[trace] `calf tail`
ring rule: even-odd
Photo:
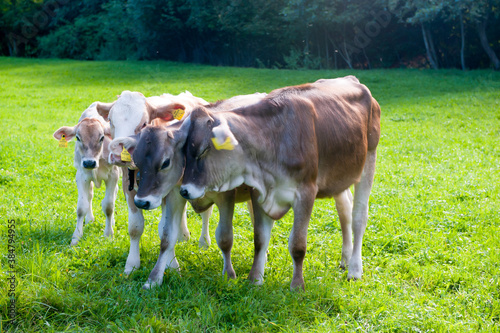
[[[372,96],[371,101],[372,99],[371,108],[369,121],[368,128],[368,151],[375,150],[378,144],[380,137],[380,125],[381,109],[379,104]]]

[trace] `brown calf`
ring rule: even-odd
[[[180,195],[190,200],[201,198],[208,191],[224,192],[245,184],[253,188],[252,201],[255,217],[255,258],[248,278],[262,284],[267,250],[274,220],[280,219],[293,207],[294,213],[294,222],[289,241],[289,251],[292,257],[294,269],[291,288],[304,287],[302,267],[306,251],[307,230],[315,198],[335,197],[343,234],[343,241],[341,267],[349,266],[348,278],[360,279],[362,275],[361,246],[368,215],[368,201],[374,176],[377,147],[380,135],[380,108],[368,89],[352,76],[329,80],[319,80],[314,83],[274,90],[260,103],[226,112],[214,113],[203,107],[195,109],[183,123],[180,131],[184,133],[186,154],[186,165]],[[353,200],[349,188],[353,183],[355,187]],[[355,233],[353,245],[351,230]]]

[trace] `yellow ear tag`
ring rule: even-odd
[[[61,139],[59,141],[59,147],[62,148],[66,148],[68,147],[68,143],[65,137],[65,135],[62,135]]]
[[[185,110],[184,110],[180,108],[173,110],[173,115],[174,119],[181,120],[185,113]]]
[[[124,148],[126,147],[123,147],[123,149],[120,156],[121,156],[121,160],[125,162],[131,162],[132,160],[130,153]]]
[[[229,137],[227,137],[224,143],[220,144],[218,142],[216,138],[213,138],[211,139],[215,148],[218,150],[233,150],[235,147],[232,143]]]

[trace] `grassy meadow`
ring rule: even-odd
[[[6,331],[191,332],[338,332],[500,332],[500,72],[441,70],[299,71],[215,67],[164,62],[88,62],[0,58],[0,315],[0,332]],[[353,74],[369,87],[382,108],[382,135],[378,150],[377,171],[370,201],[369,219],[363,246],[364,273],[362,281],[347,282],[347,273],[338,268],[341,251],[341,232],[333,200],[317,200],[310,223],[304,272],[306,291],[301,293],[288,291],[293,268],[286,244],[293,220],[292,212],[275,224],[270,244],[264,286],[252,286],[246,280],[253,258],[253,233],[245,204],[237,206],[234,218],[233,264],[239,279],[227,282],[221,277],[222,261],[214,236],[218,215],[215,209],[211,222],[212,246],[206,250],[197,248],[202,219],[189,208],[188,214],[191,239],[175,247],[182,273],[167,271],[162,286],[152,290],[141,289],[156,261],[159,250],[158,223],[160,210],[145,213],[145,229],[141,243],[141,267],[127,278],[122,274],[129,248],[126,205],[121,191],[117,199],[115,237],[112,241],[103,237],[104,216],[100,210],[104,189],[95,189],[94,206],[95,222],[84,227],[84,235],[78,246],[70,247],[70,239],[75,226],[77,193],[73,163],[73,141],[66,150],[59,147],[51,135],[58,127],[75,125],[82,111],[94,101],[112,102],[123,90],[139,91],[148,96],[186,91],[210,101],[253,92],[267,92],[280,87]],[[8,325],[10,261],[8,243],[12,238],[15,249],[14,263],[17,325]],[[15,224],[16,238],[9,237],[8,226]]]

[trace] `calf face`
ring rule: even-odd
[[[109,128],[96,118],[85,118],[73,127],[64,126],[57,130],[53,135],[55,139],[60,140],[63,134],[68,142],[69,141],[76,137],[75,152],[79,152],[81,166],[86,169],[93,169],[99,167],[99,160],[101,157],[104,149],[103,144],[106,136],[110,136]]]
[[[185,113],[186,108],[191,108],[195,105],[204,104],[208,104],[204,100],[194,97],[188,92],[180,94],[176,96],[165,94],[159,97],[152,97],[146,98],[142,93],[138,92],[123,91],[116,101],[112,103],[97,103],[97,110],[102,117],[110,122],[110,129],[112,138],[123,138],[137,134],[148,124],[156,119],[161,123],[172,121],[179,110],[181,115]],[[133,167],[133,161],[123,161],[119,153],[117,154],[110,154],[109,162],[117,165],[124,166]],[[114,143],[115,147],[111,147],[111,151],[118,151],[117,147],[120,148],[120,153],[123,148],[123,144],[115,141]]]
[[[202,197],[206,191],[224,192],[235,188],[244,183],[243,173],[245,166],[244,155],[238,143],[224,119],[219,117],[205,108],[201,107],[193,111],[190,116],[183,124],[181,130],[186,138],[185,150],[187,167],[184,171],[184,176],[181,188],[181,194],[184,198],[192,200]],[[223,160],[225,165],[220,165]]]
[[[182,146],[184,142],[183,133],[177,130],[179,125],[175,124],[167,127],[148,126],[141,131],[137,136],[120,139],[116,139],[132,154],[134,162],[140,171],[138,175],[139,187],[137,194],[134,201],[137,207],[144,209],[153,209],[159,207],[163,197],[172,190],[173,187],[178,184],[182,177],[184,165],[184,156],[182,153]],[[113,144],[114,153],[118,153],[119,147]]]

